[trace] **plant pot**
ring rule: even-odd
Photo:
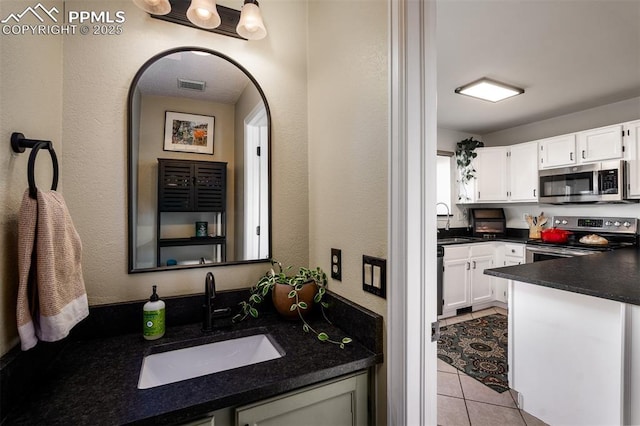
[[[294,320],[299,318],[298,309],[291,310],[291,306],[296,302],[296,297],[288,298],[288,294],[295,288],[286,284],[275,284],[272,290],[272,297],[274,306],[279,314],[286,319]],[[312,309],[314,301],[314,298],[318,290],[317,284],[313,281],[309,281],[303,285],[301,290],[298,293],[298,302],[305,302],[307,305],[307,309],[300,309],[301,313],[306,316]]]

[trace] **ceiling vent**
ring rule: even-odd
[[[199,91],[203,91],[205,90],[206,82],[202,81],[197,81],[178,78],[178,87],[181,89],[194,90]]]

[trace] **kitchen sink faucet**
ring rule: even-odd
[[[450,211],[449,207],[446,203],[442,202],[438,202],[436,205],[436,207],[439,205],[444,205],[447,211],[447,220],[445,226],[445,230],[447,230],[448,231],[450,227]]]

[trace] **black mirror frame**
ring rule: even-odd
[[[157,272],[220,266],[238,265],[269,262],[272,256],[272,242],[273,238],[272,227],[272,173],[271,115],[269,105],[263,90],[254,77],[247,69],[231,58],[223,54],[206,48],[191,46],[170,49],[156,54],[144,63],[133,78],[129,89],[127,101],[127,209],[128,231],[127,235],[128,255],[128,274],[148,272]],[[268,126],[268,150],[269,154],[268,163],[268,191],[269,237],[268,257],[264,259],[247,260],[227,262],[214,264],[194,265],[182,265],[137,269],[133,266],[133,251],[134,251],[132,210],[133,200],[132,172],[138,167],[133,162],[131,153],[133,148],[133,136],[132,109],[134,92],[141,77],[148,68],[161,58],[172,54],[187,51],[198,51],[208,53],[230,62],[243,72],[255,86],[261,97],[265,107]]]

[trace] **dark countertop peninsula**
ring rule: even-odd
[[[299,322],[284,321],[273,313],[265,313],[258,319],[248,319],[229,328],[203,335],[199,322],[167,328],[166,336],[156,341],[144,341],[140,332],[91,338],[74,339],[65,343],[32,387],[3,414],[3,424],[20,425],[25,424],[70,425],[175,424],[195,419],[217,409],[247,404],[374,366],[382,362],[382,317],[332,294],[330,311],[336,316],[331,319],[343,328],[328,325],[323,319],[315,319],[310,322],[336,339],[348,335],[355,340],[342,349],[334,345],[318,341],[314,335],[304,333]],[[144,390],[137,389],[139,374],[144,356],[154,347],[188,341],[199,344],[260,333],[270,333],[286,353],[282,358]],[[29,351],[16,356],[32,356]],[[131,312],[140,313],[137,304]],[[172,306],[167,303],[168,314]]]
[[[616,301],[629,304],[640,305],[640,248],[628,248],[582,256],[550,260],[520,265],[489,269],[485,270],[485,274],[498,277],[557,289]]]

